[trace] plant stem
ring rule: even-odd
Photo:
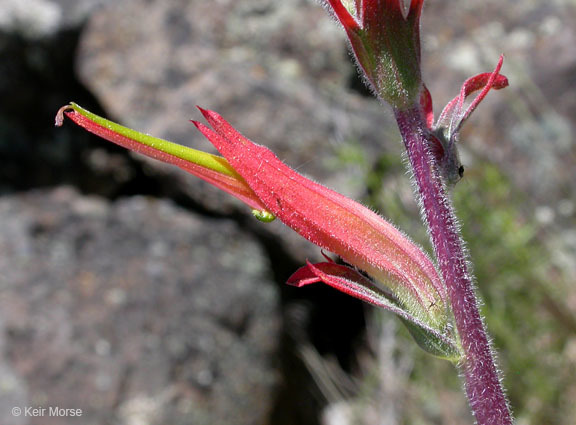
[[[410,164],[416,181],[424,219],[428,227],[430,236],[441,273],[445,282],[464,356],[459,366],[465,382],[465,390],[473,413],[479,425],[512,425],[512,416],[500,382],[493,352],[478,307],[472,276],[469,270],[468,257],[461,238],[458,223],[452,205],[433,162],[433,158],[427,146],[427,138],[430,133],[424,121],[419,106],[404,110],[395,110],[396,119],[407,151]]]

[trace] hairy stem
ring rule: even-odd
[[[409,160],[416,183],[423,213],[434,248],[440,271],[445,282],[452,307],[456,326],[465,357],[459,365],[465,382],[466,393],[473,413],[479,425],[512,425],[512,416],[501,385],[492,349],[479,310],[474,288],[473,279],[468,267],[467,254],[462,241],[456,217],[439,175],[434,166],[432,157],[427,146],[427,139],[429,132],[418,107],[405,110],[395,110],[396,119],[407,151]]]

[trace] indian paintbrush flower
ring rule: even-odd
[[[454,361],[461,370],[473,414],[480,425],[508,425],[512,423],[511,414],[501,386],[492,351],[478,307],[468,259],[447,190],[462,177],[463,169],[458,156],[457,145],[461,127],[491,89],[501,89],[508,85],[507,78],[499,74],[503,60],[502,56],[494,71],[477,75],[465,81],[459,94],[443,110],[435,123],[431,96],[421,77],[420,36],[420,17],[424,0],[410,0],[406,8],[403,0],[324,0],[345,30],[362,76],[377,96],[391,105],[405,146],[423,215],[434,249],[436,264],[411,240],[380,216],[364,206],[304,177],[280,161],[270,150],[247,139],[215,112],[199,108],[210,126],[192,121],[224,157],[216,156],[142,134],[99,117],[72,103],[59,110],[56,123],[61,126],[65,114],[77,124],[102,137],[127,148],[175,165],[226,191],[250,206],[256,219],[267,222],[277,218],[308,240],[340,257],[345,264],[340,264],[325,255],[326,261],[314,264],[309,262],[289,277],[288,284],[299,286],[322,282],[379,307],[388,309],[400,317],[421,347],[433,354]],[[466,98],[478,91],[476,98],[465,108]]]
[[[450,324],[451,311],[446,288],[434,265],[424,252],[391,224],[366,207],[300,175],[283,163],[268,149],[245,138],[217,113],[199,108],[212,128],[196,121],[192,122],[221,153],[223,157],[196,150],[132,130],[98,116],[72,103],[61,108],[56,117],[56,125],[62,125],[64,114],[76,123],[91,132],[129,149],[177,166],[238,198],[252,208],[253,216],[264,222],[270,222],[277,217],[302,236],[324,249],[336,254],[345,261],[346,265],[337,264],[326,256],[327,261],[315,264],[308,263],[289,278],[288,284],[299,286],[322,282],[374,305],[390,310],[402,319],[421,347],[435,355],[457,361],[460,357],[458,339]],[[502,58],[494,72],[477,75],[464,83],[460,94],[445,107],[435,125],[433,121],[432,99],[426,87],[422,86],[419,103],[429,131],[429,148],[436,161],[441,174],[447,183],[454,183],[460,166],[457,160],[456,141],[460,127],[491,88],[501,88],[507,85],[506,78],[498,74],[502,64]],[[482,91],[467,109],[463,108],[465,98],[478,89]]]
[[[372,304],[392,311],[402,319],[420,345],[433,354],[453,360],[458,360],[458,348],[455,336],[451,332],[446,291],[434,265],[426,254],[406,236],[383,218],[366,207],[301,175],[282,162],[266,147],[255,144],[237,131],[217,113],[199,108],[212,128],[195,121],[195,125],[224,157],[219,157],[149,136],[108,121],[72,103],[62,108],[57,115],[56,123],[61,126],[64,114],[80,126],[108,140],[133,150],[180,167],[237,197],[252,208],[255,216],[263,221],[270,221],[275,217],[316,245],[339,256],[348,265],[340,265],[327,258],[326,262],[307,265],[294,273],[287,283],[297,286],[318,282],[323,282]]]

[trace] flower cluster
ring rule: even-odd
[[[405,322],[419,344],[434,355],[455,360],[458,356],[457,342],[448,325],[449,311],[445,288],[434,265],[427,255],[405,235],[372,210],[301,175],[282,162],[266,147],[255,144],[237,131],[217,113],[199,108],[211,128],[197,121],[192,122],[219,151],[223,158],[140,133],[104,119],[72,103],[60,109],[56,121],[60,126],[65,115],[77,124],[91,132],[127,148],[175,165],[235,196],[252,208],[255,216],[262,221],[271,221],[276,217],[305,238],[342,259],[347,265],[339,264],[327,257],[325,262],[315,264],[309,263],[294,273],[287,282],[292,285],[301,286],[317,282],[322,282],[370,303],[394,312]]]
[[[401,318],[421,346],[435,355],[457,361],[463,356],[457,331],[452,325],[452,312],[446,284],[441,278],[435,265],[419,246],[383,218],[364,206],[304,177],[279,160],[270,150],[249,140],[215,112],[199,108],[209,126],[193,120],[198,130],[212,143],[223,156],[212,155],[137,132],[109,121],[71,103],[58,112],[56,123],[61,125],[65,115],[77,124],[102,137],[127,148],[177,166],[229,193],[247,204],[259,220],[269,222],[277,218],[305,238],[327,251],[336,254],[343,263],[336,262],[327,256],[325,262],[307,264],[292,275],[287,283],[299,286],[322,282],[377,306],[390,310]],[[461,126],[491,89],[501,89],[509,83],[500,73],[502,58],[493,72],[478,75],[467,80],[462,87],[460,94],[447,105],[434,124],[431,95],[421,80],[419,23],[423,0],[411,0],[406,11],[401,0],[327,0],[331,10],[344,27],[358,63],[369,84],[380,98],[390,103],[396,112],[415,110],[424,123],[424,139],[436,169],[445,184],[452,185],[462,176],[463,169],[459,161],[456,145]],[[478,91],[478,96],[465,108],[465,98]]]

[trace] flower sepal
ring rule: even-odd
[[[428,318],[420,319],[411,311],[409,306],[405,306],[386,288],[382,288],[356,270],[345,265],[338,264],[326,257],[330,261],[313,264],[309,262],[294,273],[287,281],[289,285],[300,287],[315,283],[322,282],[338,290],[375,306],[392,312],[401,319],[418,345],[427,352],[437,357],[449,360],[457,363],[461,357],[458,345],[452,335],[447,331],[448,326],[444,325],[442,330],[435,327],[439,325]],[[429,309],[438,307],[430,304]],[[442,314],[449,314],[445,310]]]

